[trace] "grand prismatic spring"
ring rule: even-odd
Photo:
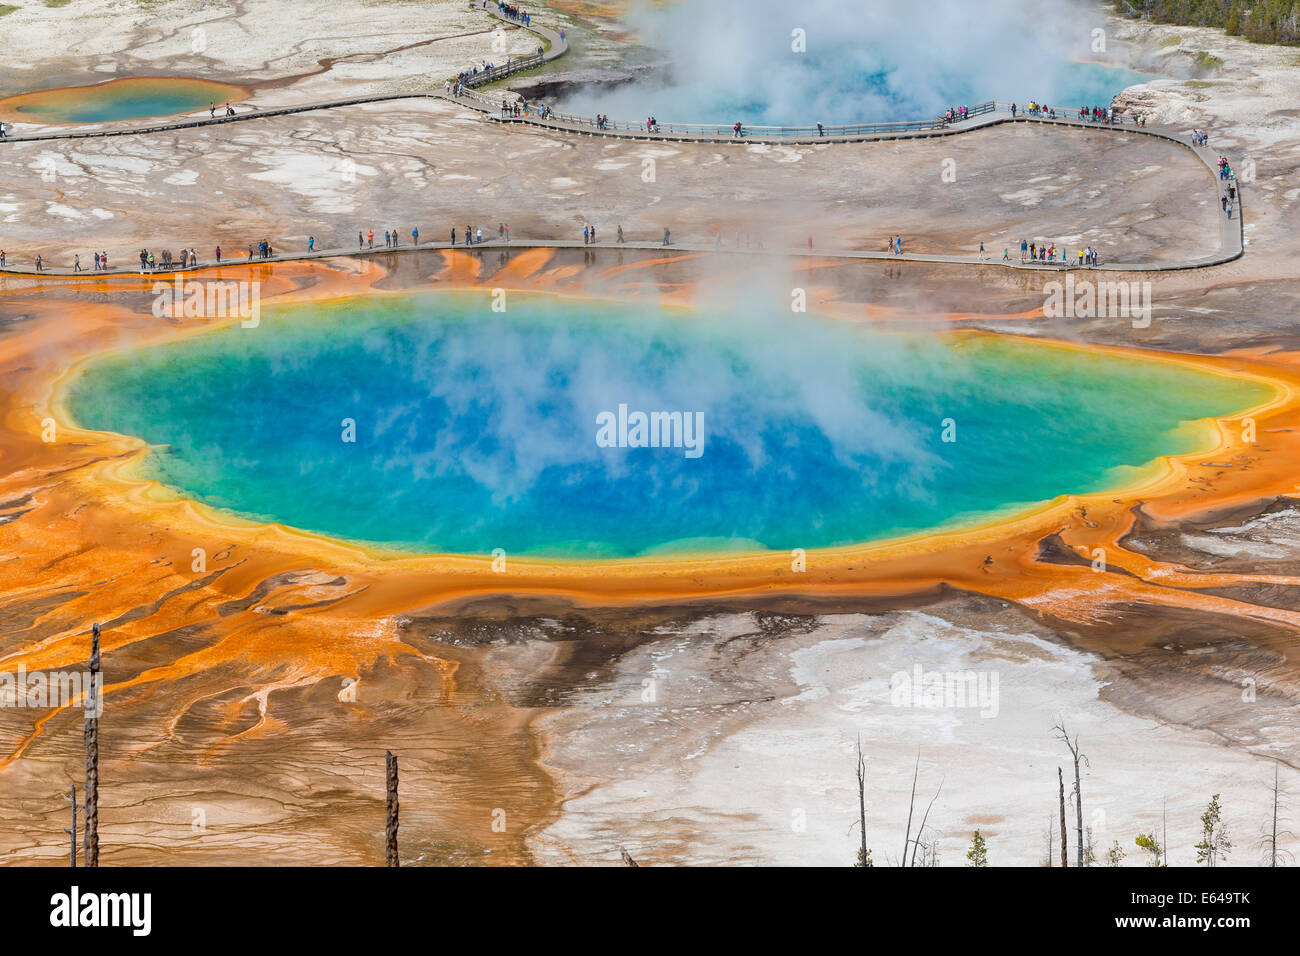
[[[1295,53],[1248,18],[1237,35],[1168,6],[1161,23],[1109,2],[884,4],[587,3],[555,0],[532,9],[461,1],[135,6],[79,0],[0,12],[8,37],[0,67],[0,862],[18,867],[127,866],[795,865],[800,866],[1271,866],[1299,851],[1283,798],[1296,788],[1300,560],[1299,159]]]
[[[328,535],[436,553],[487,554],[497,547],[521,555],[604,558],[677,553],[727,553],[843,546],[1011,513],[1067,493],[1122,487],[1157,457],[1213,447],[1215,431],[1194,427],[1206,417],[1250,409],[1270,397],[1265,387],[1129,358],[1101,357],[1012,339],[868,332],[809,317],[674,314],[582,301],[525,299],[505,313],[482,315],[482,297],[423,297],[314,303],[265,314],[257,335],[236,324],[198,338],[123,353],[91,364],[69,390],[69,417],[83,427],[141,437],[159,450],[143,463],[142,474],[215,507]],[[961,439],[945,411],[960,408]]]

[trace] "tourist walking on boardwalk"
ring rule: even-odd
[[[42,257],[38,254],[35,258],[35,272],[43,272],[43,262]]]
[[[418,246],[419,240],[419,232],[418,227],[413,227],[412,232],[412,238],[414,246]]]
[[[74,254],[74,273],[78,273],[82,271],[80,264],[79,254]]]
[[[399,234],[395,227],[391,231],[391,239],[392,247],[396,248],[400,245]]]
[[[453,225],[450,231],[450,243],[453,247],[456,245],[456,231]]]
[[[625,242],[623,230],[621,224],[617,226],[617,243],[622,244]]]
[[[5,266],[6,253],[2,250],[0,250],[0,268],[4,268]]]
[[[663,233],[662,245],[667,247],[670,243],[670,231],[666,226]]]
[[[985,251],[985,246],[983,241],[981,240],[979,244],[979,258],[982,260],[987,258]]]
[[[482,231],[481,227],[478,227],[476,231],[475,242],[477,244],[481,244],[483,240]]]
[[[374,245],[374,230],[370,228],[367,232],[367,237],[369,245],[369,248],[373,249]]]
[[[590,243],[589,227],[584,224],[583,232],[583,236],[584,246]]]
[[[309,236],[307,246],[307,251],[310,253],[314,251],[314,236]]]
[[[593,224],[591,227],[591,241],[594,245],[596,241],[596,228]]]
[[[470,224],[465,227],[464,240],[465,238],[464,244],[469,247],[473,241],[473,234]]]

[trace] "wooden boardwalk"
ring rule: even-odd
[[[760,143],[802,146],[953,136],[1007,124],[1028,124],[1059,131],[1082,130],[1157,137],[1188,149],[1209,169],[1214,183],[1214,205],[1219,206],[1226,184],[1219,179],[1216,150],[1194,145],[1190,135],[1176,130],[1095,123],[1064,116],[1054,119],[1010,113],[1010,104],[995,102],[980,104],[966,121],[947,123],[940,120],[825,128],[824,134],[809,127],[750,127],[737,139],[727,127],[663,123],[655,130],[627,122],[611,122],[608,128],[596,128],[595,121],[556,113],[544,118],[532,107],[522,116],[502,115],[500,95],[492,96],[473,88],[552,61],[568,52],[567,38],[551,28],[535,23],[526,28],[550,45],[541,52],[472,78],[461,96],[435,90],[425,93],[368,95],[224,116],[13,136],[0,140],[0,144],[146,134],[212,126],[378,102],[433,98],[446,100],[481,113],[487,120],[563,135],[597,136],[638,140],[742,146]],[[680,252],[949,263],[1035,271],[1060,271],[1082,267],[1072,263],[1021,263],[1017,248],[1009,261],[989,255],[938,255],[838,249],[729,247],[715,243],[673,243],[668,249]],[[1233,219],[1220,215],[1219,250],[1203,258],[1164,263],[1105,262],[1090,269],[1117,272],[1155,272],[1194,269],[1223,264],[1241,257],[1245,248],[1240,182]],[[280,254],[266,258],[223,260],[221,267],[322,258],[396,255],[451,248],[450,243],[424,243],[392,249],[354,249],[342,247]],[[532,247],[561,248],[665,250],[661,243],[649,241],[585,244],[577,241],[514,238],[508,248],[516,250]],[[137,263],[129,266],[77,273],[66,267],[45,268],[38,274],[33,266],[8,265],[0,275],[97,278],[109,275],[140,274]],[[479,245],[454,247],[475,252],[503,248],[507,244],[493,239]],[[521,25],[500,15],[494,7],[484,11],[508,24]],[[200,261],[199,269],[215,268],[216,262]]]

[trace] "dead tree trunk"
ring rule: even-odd
[[[915,795],[917,776],[919,773],[919,751],[918,753],[912,784],[911,796],[909,803],[909,812],[905,834],[905,843],[904,848],[900,862],[900,866],[907,866],[908,854],[908,850],[911,844],[911,824],[913,816]]]
[[[84,737],[86,764],[84,823],[84,862],[86,867],[97,867],[99,860],[98,825],[98,764],[99,760],[98,717],[102,701],[102,690],[100,672],[100,627],[95,623],[92,628],[92,647],[89,665],[90,688],[85,699],[85,714]]]
[[[1270,851],[1269,855],[1270,859],[1269,867],[1277,867],[1278,807],[1279,788],[1278,779],[1278,765],[1275,761],[1275,777],[1273,791],[1271,832],[1269,843]]]
[[[857,746],[857,781],[859,797],[860,824],[860,859],[861,865],[865,866],[868,852],[865,831],[865,763],[861,748],[860,737]]]
[[[1084,835],[1081,790],[1081,774],[1080,767],[1081,763],[1087,763],[1087,757],[1080,751],[1077,734],[1072,740],[1069,736],[1063,721],[1059,721],[1053,728],[1057,736],[1067,747],[1072,755],[1075,780],[1073,793],[1076,809],[1077,866],[1081,868],[1084,866]]]
[[[77,819],[77,797],[75,783],[71,788],[69,799],[71,811],[71,829],[65,828],[65,833],[69,833],[70,841],[70,867],[77,868],[77,840],[78,836]]]
[[[1058,766],[1059,802],[1059,806],[1061,841],[1061,866],[1064,868],[1068,867],[1067,831],[1065,798],[1062,769]]]
[[[399,811],[398,790],[398,766],[397,759],[391,752],[386,751],[386,785],[387,789],[385,837],[386,843],[386,866],[391,867],[399,867],[398,844]]]
[[[935,801],[940,794],[946,777],[941,780],[940,786],[937,790],[935,795],[928,804],[913,844],[913,852],[910,865],[915,867],[916,863],[916,855],[918,851],[922,851],[922,865],[925,866],[925,853],[923,850],[922,839],[928,819],[929,813]]]

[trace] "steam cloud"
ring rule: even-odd
[[[848,3],[843,0],[806,0],[795,5],[781,0],[748,0],[743,5],[713,0],[691,0],[660,6],[637,0],[628,18],[643,42],[669,58],[665,77],[606,90],[586,90],[565,99],[562,109],[602,111],[617,118],[642,119],[649,112],[661,121],[812,125],[930,117],[951,105],[971,104],[992,98],[1028,100],[1078,108],[1072,97],[1093,93],[1101,103],[1125,84],[1072,60],[1099,58],[1090,52],[1093,30],[1106,25],[1101,5],[1068,0],[972,3],[968,0],[931,0],[922,4],[887,2]],[[792,30],[804,30],[806,53],[792,51]]]

